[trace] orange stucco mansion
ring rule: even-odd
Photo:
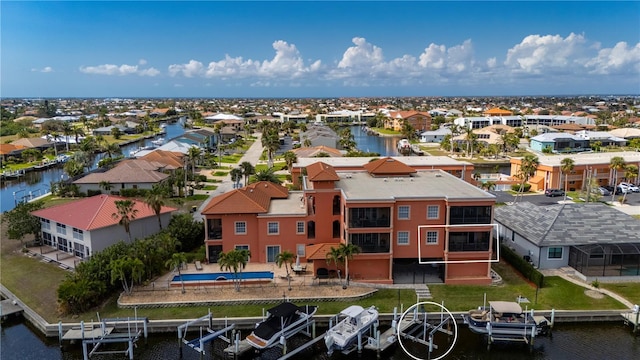
[[[300,191],[290,191],[277,184],[260,182],[214,197],[202,211],[206,224],[205,242],[209,261],[216,262],[219,253],[237,248],[251,250],[250,262],[266,263],[275,262],[276,255],[286,250],[298,255],[305,262],[312,262],[314,268],[336,269],[335,264],[327,265],[326,252],[342,243],[350,243],[360,247],[361,252],[348,262],[349,273],[354,281],[391,284],[399,278],[401,269],[425,269],[436,272],[440,280],[450,284],[487,284],[491,282],[489,261],[494,258],[493,239],[493,218],[494,196],[441,169],[416,169],[395,158],[382,158],[365,164],[359,169],[339,170],[319,160],[305,166]]]

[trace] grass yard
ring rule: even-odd
[[[210,174],[213,176],[227,176],[229,172],[227,171],[221,171],[217,170],[219,171],[215,171]]]
[[[600,287],[614,292],[622,296],[634,304],[640,304],[640,283],[600,283]]]
[[[273,171],[279,171],[286,167],[286,163],[284,162],[274,162],[273,167],[272,166]],[[268,165],[266,164],[257,164],[255,167],[256,172],[264,171],[268,169]]]
[[[218,188],[216,185],[207,185],[203,187],[202,190],[210,191],[215,190]]]

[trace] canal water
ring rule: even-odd
[[[359,150],[365,152],[373,152],[378,153],[382,156],[398,156],[400,155],[397,150],[397,142],[402,138],[399,136],[375,136],[367,134],[363,127],[359,126],[351,126],[350,129]]]
[[[463,325],[459,326],[459,338],[452,350],[444,359],[512,360],[517,359],[533,360],[550,359],[565,359],[600,360],[604,359],[631,360],[640,358],[640,337],[634,337],[629,327],[624,327],[621,321],[613,323],[583,324],[560,324],[556,326],[551,337],[536,337],[532,351],[525,345],[516,343],[506,344],[494,343],[489,351],[482,336],[469,332]],[[61,351],[56,338],[43,338],[23,322],[15,322],[3,323],[0,338],[0,359],[11,359],[37,360],[45,359],[82,360],[82,344],[66,345],[64,353]],[[134,360],[178,359],[192,360],[201,359],[198,353],[184,345],[181,356],[176,332],[165,334],[151,334],[146,343],[141,338],[134,351]],[[326,355],[323,343],[321,342],[293,359],[317,360],[340,359],[375,359],[375,353],[366,350],[361,354],[354,353],[348,356],[335,352],[332,357]],[[407,360],[412,359],[396,344],[381,355],[381,360]],[[219,341],[206,347],[209,353],[202,358],[207,359],[222,359],[225,344]],[[405,341],[405,345],[411,348],[413,355],[422,359],[427,359],[426,348],[416,346],[409,341]],[[112,360],[128,358],[121,354],[93,356],[92,359]],[[260,356],[250,354],[242,359],[265,359],[274,360],[278,357],[273,353]],[[306,339],[297,335],[290,340],[296,347]],[[189,339],[197,338],[197,334],[190,334]],[[125,347],[121,346],[116,350],[121,350]]]
[[[18,202],[31,199],[47,193],[50,189],[51,182],[56,182],[67,178],[67,174],[64,171],[61,165],[41,171],[35,171],[29,172],[19,179],[3,181],[0,184],[0,212],[2,212],[13,209]],[[165,126],[166,134],[157,137],[163,137],[168,140],[180,136],[185,131],[180,121]],[[132,151],[145,146],[152,146],[151,139],[146,139],[121,147],[124,156],[128,156]],[[94,160],[92,168],[96,168],[98,161],[106,154],[98,154]]]

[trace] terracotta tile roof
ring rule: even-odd
[[[336,249],[339,245],[339,243],[324,243],[320,244],[316,244],[307,246],[306,251],[306,260],[326,260],[326,254],[330,252],[332,247]]]
[[[386,157],[376,160],[372,161],[368,163],[363,166],[371,175],[386,176],[391,176],[395,175],[400,176],[406,176],[417,172],[416,170],[405,164],[401,162],[390,157]]]
[[[323,162],[316,162],[306,167],[308,179],[311,181],[339,181],[340,179],[333,167]]]
[[[25,146],[21,145],[5,144],[0,144],[0,154],[5,155],[9,154],[17,150],[25,149]]]
[[[119,219],[114,219],[112,214],[117,213],[115,202],[121,200],[125,200],[128,198],[103,194],[90,197],[64,204],[32,212],[32,215],[43,218],[83,230],[88,231],[118,224]],[[130,199],[134,201],[134,209],[137,209],[136,219],[141,219],[153,216],[156,216],[152,209],[143,202]],[[162,206],[161,213],[163,214],[175,211],[178,209],[170,207]]]
[[[172,170],[184,167],[184,163],[183,158],[184,158],[184,154],[177,152],[173,152],[161,150],[155,150],[144,156],[139,159],[154,162],[161,163],[166,165],[166,169]]]
[[[112,183],[157,183],[166,179],[170,175],[157,171],[166,167],[166,164],[138,159],[134,160],[125,160],[121,162],[113,168],[103,173],[92,173],[73,182],[75,184],[95,184],[104,181]]]
[[[514,114],[510,111],[502,109],[495,107],[497,108],[494,108],[484,111],[483,114],[494,115],[510,115]]]
[[[269,210],[271,199],[276,198],[288,198],[288,190],[282,186],[268,182],[263,181],[252,184],[243,188],[234,190],[215,197],[207,204],[202,212],[203,215],[224,214],[248,214],[265,213]]]

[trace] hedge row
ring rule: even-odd
[[[503,244],[501,246],[500,244],[502,257],[524,276],[535,284],[540,288],[542,288],[544,283],[544,275],[537,270],[528,262],[522,257],[508,247]]]

